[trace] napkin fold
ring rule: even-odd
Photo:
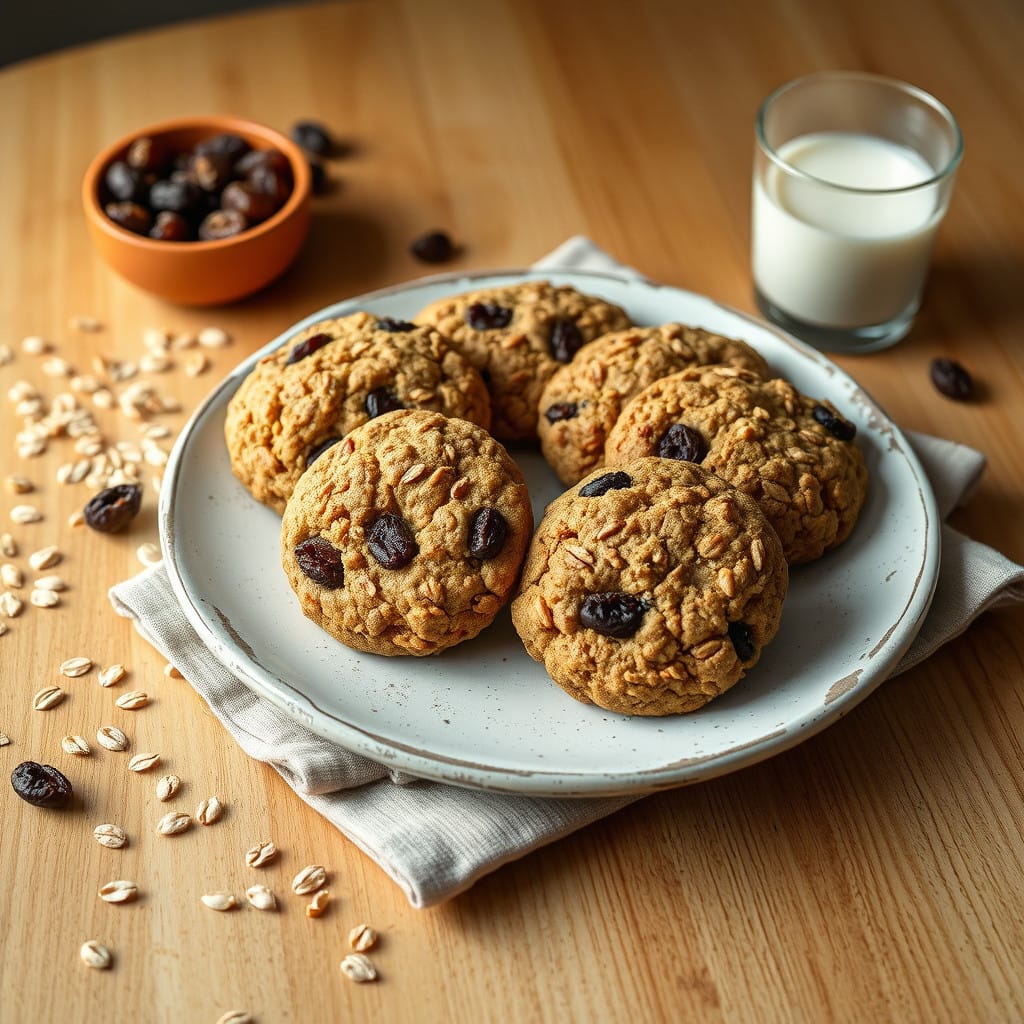
[[[230,672],[206,648],[178,605],[166,570],[161,563],[110,589],[110,599],[117,613],[132,620],[139,633],[179,669],[246,754],[273,766],[293,790],[383,868],[417,908],[439,903],[470,887],[481,876],[639,799],[635,796],[604,798],[540,798],[461,788],[421,779],[394,770],[323,739],[256,694]],[[943,527],[941,568],[932,607],[916,639],[893,674],[909,669],[966,629],[979,614],[998,605],[1024,601],[1024,567],[947,526]],[[971,494],[985,466],[984,455],[964,446],[924,435],[905,433],[929,475],[943,519]],[[590,269],[635,274],[583,237],[572,238],[535,265],[538,270]]]

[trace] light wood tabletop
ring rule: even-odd
[[[938,243],[924,307],[909,338],[887,352],[837,359],[899,424],[978,447],[989,461],[978,491],[952,524],[1018,562],[1024,561],[1024,34],[1020,0],[732,0],[712,5],[652,0],[399,0],[295,6],[168,27],[49,56],[0,70],[0,253],[0,340],[13,358],[0,368],[0,472],[31,481],[31,493],[1,492],[2,529],[16,541],[26,606],[0,636],[0,765],[7,774],[24,759],[56,765],[72,778],[78,797],[65,812],[34,808],[0,788],[0,1020],[5,1022],[212,1021],[235,1008],[259,1021],[988,1021],[1024,1019],[1024,701],[1024,610],[993,610],[920,666],[885,685],[840,721],[784,754],[699,785],[660,793],[495,872],[446,905],[415,911],[382,870],[301,801],[272,769],[246,757],[194,693],[110,606],[106,589],[140,570],[138,546],[157,540],[155,465],[143,462],[144,510],[129,532],[105,537],[68,521],[90,493],[88,481],[59,483],[62,465],[83,458],[72,438],[54,438],[41,454],[18,453],[26,380],[48,403],[78,375],[94,374],[96,358],[139,363],[153,328],[179,337],[213,325],[231,334],[229,347],[171,350],[173,369],[143,375],[183,409],[152,418],[175,432],[222,375],[289,325],[328,303],[433,271],[410,254],[409,241],[433,227],[448,229],[462,248],[444,270],[524,267],[573,234],[584,234],[647,276],[755,313],[748,253],[754,115],[762,98],[787,79],[821,68],[863,69],[909,80],[945,101],[963,126],[967,153]],[[91,155],[116,138],[155,121],[195,112],[232,113],[286,130],[298,119],[323,120],[349,148],[327,168],[335,187],[315,200],[311,236],[292,270],[256,297],[219,309],[168,306],[116,278],[90,247],[78,194]],[[281,894],[278,914],[208,912],[196,894],[253,882],[243,851],[272,836],[282,852],[261,878]],[[354,985],[338,971],[350,928],[363,922],[380,932],[377,984]],[[216,794],[227,808],[222,821],[171,840],[154,833],[158,817]],[[162,754],[158,771],[136,777],[92,738],[106,722],[132,731],[136,750]],[[309,920],[288,882],[310,862],[328,867],[334,901],[322,919]],[[960,360],[978,381],[979,399],[961,404],[940,396],[928,378],[934,356]],[[140,445],[139,423],[78,393],[108,440]],[[57,608],[28,604],[31,579],[47,573],[68,581]],[[98,886],[118,877],[137,880],[141,899],[127,907],[97,900]],[[78,948],[94,938],[113,951],[112,970],[88,970]],[[123,825],[129,845],[104,849],[90,833],[102,821]],[[181,777],[182,798],[165,806],[154,795],[161,771]],[[32,695],[57,683],[69,692],[62,705],[36,712]],[[149,692],[150,706],[131,713],[113,704],[129,688]],[[75,655],[96,663],[88,676],[63,679],[57,667]],[[76,758],[61,748],[66,733],[87,736],[94,753]],[[124,663],[127,678],[110,689],[97,685],[100,668]],[[27,556],[54,544],[61,562],[35,572]],[[42,522],[11,522],[17,504],[38,506]],[[209,366],[193,377],[183,367],[199,351]],[[25,351],[27,337],[46,339],[49,352]]]

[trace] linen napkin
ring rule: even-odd
[[[257,695],[220,664],[189,625],[174,596],[166,570],[161,563],[110,589],[114,610],[133,621],[138,632],[184,675],[243,750],[254,758],[272,765],[305,802],[325,817],[387,872],[417,908],[439,903],[470,887],[477,879],[501,866],[627,805],[639,797],[585,798],[540,798],[468,789],[411,777],[324,740]],[[941,569],[932,607],[918,635],[896,672],[910,668],[966,629],[977,616],[991,607],[1024,600],[1024,569],[996,551],[943,526]],[[943,518],[972,492],[985,466],[984,455],[967,447],[923,435],[906,434],[930,477]],[[633,274],[584,237],[572,238],[534,266],[541,270],[591,269]]]

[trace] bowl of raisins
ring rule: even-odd
[[[194,306],[226,304],[257,291],[278,277],[294,261],[309,231],[311,178],[309,161],[298,146],[286,136],[260,124],[230,116],[209,116],[177,119],[142,128],[108,146],[93,159],[83,180],[82,198],[90,235],[101,257],[120,277],[171,303]]]

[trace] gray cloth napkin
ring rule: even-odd
[[[323,815],[388,873],[417,908],[450,899],[496,868],[619,809],[638,797],[592,798],[539,798],[472,790],[410,777],[328,742],[258,696],[221,665],[200,640],[178,605],[162,563],[110,589],[114,610],[133,621],[138,632],[179,669],[246,753],[273,766],[305,802]],[[977,616],[991,607],[1024,599],[1024,568],[944,525],[941,569],[933,604],[918,637],[895,671],[901,672],[929,656],[939,646],[964,631]],[[931,480],[943,518],[972,492],[984,467],[984,457],[976,450],[923,435],[907,434]],[[632,273],[584,238],[572,238],[534,266],[541,270],[588,269]]]

